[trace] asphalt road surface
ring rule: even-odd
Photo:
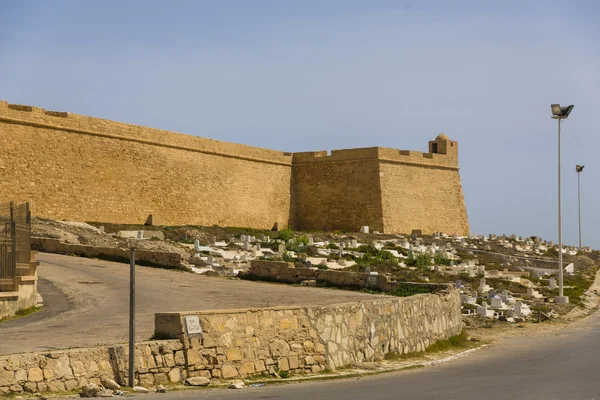
[[[125,343],[128,339],[129,281],[129,265],[93,259],[39,253],[37,258],[41,263],[38,269],[39,291],[44,298],[45,305],[42,310],[29,316],[0,323],[0,354],[42,351],[75,347],[88,347],[106,344]],[[136,267],[136,341],[148,340],[154,333],[154,313],[175,311],[233,309],[293,305],[326,305],[374,298],[379,296],[348,291],[303,287],[207,277],[193,274],[147,267]]]
[[[234,390],[223,389],[215,390],[175,392],[160,395],[160,399],[174,400],[208,399],[213,400],[236,399],[279,399],[298,400],[313,399],[340,400],[357,399],[380,400],[396,399],[425,400],[437,399],[452,400],[580,400],[600,400],[600,314],[596,314],[556,334],[511,339],[492,347],[481,350],[452,362],[422,369],[404,371],[356,379],[291,384]],[[158,399],[159,395],[153,394],[148,399]]]

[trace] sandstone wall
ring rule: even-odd
[[[103,247],[84,245],[79,245],[64,243],[58,239],[33,237],[31,240],[32,249],[49,253],[66,254],[74,254],[82,256],[123,262],[127,262],[130,258],[130,250],[121,248]],[[183,268],[181,262],[181,255],[177,253],[161,252],[136,249],[135,255],[136,263],[143,265],[154,266],[175,269]]]
[[[294,159],[292,191],[293,196],[292,207],[296,229],[303,230],[344,230],[356,233],[362,225],[368,225],[373,230],[383,231],[381,200],[381,189],[379,185],[377,152],[377,148],[347,150],[334,150],[329,157],[326,152],[294,153]]]
[[[442,232],[450,234],[468,235],[470,231],[468,221],[461,182],[457,168],[430,167],[400,164],[385,161],[380,164],[380,180],[382,199],[384,232],[396,232],[409,233],[414,229],[421,229],[424,234],[431,234],[435,232]]]
[[[420,229],[425,233],[442,232],[467,234],[469,229],[458,169],[458,144],[441,135],[430,143],[430,153],[426,153],[378,147],[302,153],[285,153],[61,112],[47,111],[37,107],[12,105],[0,100],[0,200],[30,201],[33,215],[54,219],[122,223],[143,223],[151,213],[164,225],[238,226],[268,229],[276,222],[282,227],[288,225],[301,230],[342,230],[354,232],[366,224],[373,231],[392,233],[410,233],[412,229]]]
[[[149,214],[157,215],[163,224],[175,225],[192,224],[271,228],[276,221],[285,226],[289,221],[291,165],[291,154],[257,148],[65,113],[55,113],[32,107],[16,107],[0,101],[0,200],[30,201],[32,214],[45,218],[122,223],[143,223]]]

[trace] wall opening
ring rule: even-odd
[[[438,152],[438,144],[436,143],[432,143],[432,151],[430,152],[435,153],[437,154]]]

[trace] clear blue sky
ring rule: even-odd
[[[577,193],[575,164],[586,164],[582,177],[583,242],[600,249],[600,165],[597,154],[600,148],[600,1],[366,1],[362,0],[244,1],[64,1],[0,1],[0,99],[182,132],[195,135],[287,151],[326,150],[357,147],[380,146],[427,151],[427,142],[442,131],[460,144],[460,168],[472,232],[541,236],[556,241],[557,128],[550,116],[550,103],[576,104],[570,119],[563,123],[564,236],[567,244],[577,244]]]

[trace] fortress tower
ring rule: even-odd
[[[420,229],[425,233],[441,232],[468,234],[469,229],[458,166],[458,143],[441,134],[431,142],[427,153],[379,147],[296,153],[287,153],[181,134],[155,129],[0,101],[0,201],[30,201],[33,215],[53,219],[142,224],[150,214],[158,216],[163,225],[237,226],[270,229],[274,223],[304,230],[342,230],[356,233],[363,224],[383,233],[410,233],[412,229]]]

